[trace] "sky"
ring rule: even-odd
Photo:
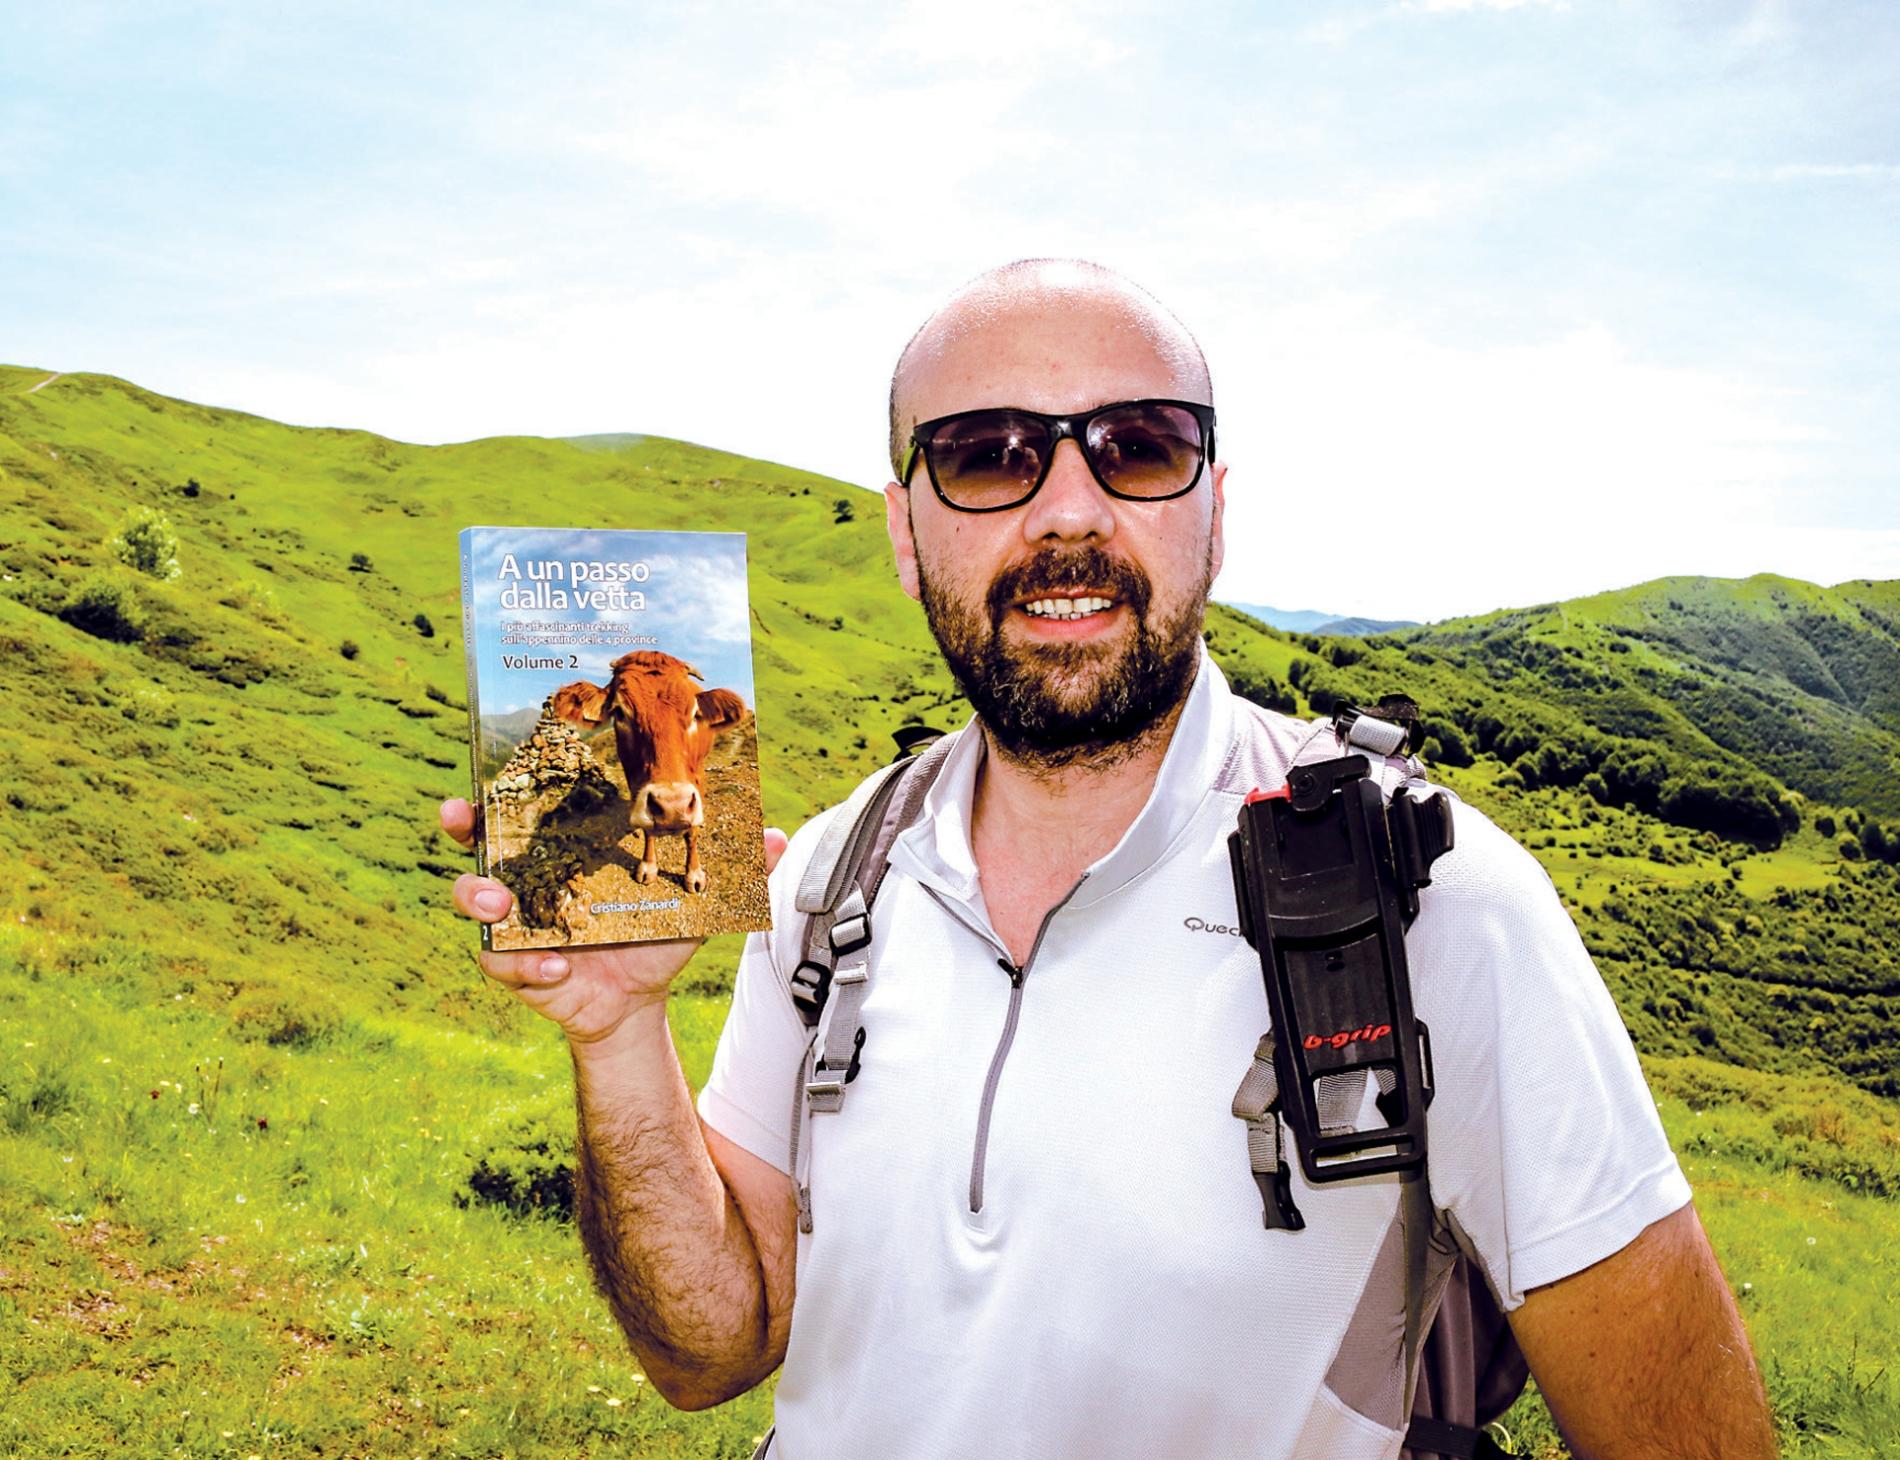
[[[755,703],[751,662],[744,534],[477,528],[464,537],[464,592],[474,592],[479,714],[493,717],[540,705],[554,690],[581,680],[603,685],[611,681],[611,662],[632,650],[654,650],[675,656],[699,671],[702,688],[730,688],[750,707]],[[544,667],[512,666],[517,657]]]
[[[154,390],[298,423],[363,427],[411,442],[624,431],[669,435],[882,487],[889,369],[912,330],[963,280],[1018,256],[1082,256],[1121,270],[1166,301],[1198,335],[1211,365],[1228,477],[1227,558],[1217,597],[1418,621],[1572,596],[1668,575],[1780,573],[1826,583],[1900,573],[1900,9],[1882,0],[1568,0],[1211,0],[1189,7],[1120,0],[747,4],[62,4],[12,8],[0,57],[0,361],[124,376]]]

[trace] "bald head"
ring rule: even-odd
[[[1199,345],[1181,321],[1146,291],[1112,270],[1084,260],[1026,259],[989,270],[963,287],[919,328],[899,358],[890,387],[890,453],[895,473],[915,422],[957,410],[1004,404],[1059,413],[1141,395],[1163,394],[1212,404],[1211,380]],[[1134,389],[1118,395],[1117,379],[1172,379],[1166,390]]]

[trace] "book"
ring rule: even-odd
[[[480,526],[460,533],[473,803],[481,810],[476,840],[479,871],[510,886],[516,903],[507,919],[481,928],[485,949],[512,950],[688,938],[769,928],[744,534]]]

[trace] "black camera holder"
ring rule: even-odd
[[[1453,845],[1450,802],[1440,791],[1419,797],[1402,790],[1387,803],[1363,755],[1295,766],[1284,788],[1249,795],[1229,842],[1241,930],[1260,957],[1270,1011],[1278,1104],[1308,1182],[1327,1183],[1394,1171],[1407,1181],[1425,1172],[1426,1110],[1432,1094],[1429,1033],[1414,1015],[1404,941],[1434,860]],[[1332,1108],[1322,1120],[1322,1099],[1350,1090],[1363,1097],[1367,1078],[1376,1083],[1379,1122],[1361,1127]]]

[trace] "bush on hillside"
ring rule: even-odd
[[[414,626],[423,638],[433,638],[435,631],[434,626],[426,613],[418,612],[412,620]]]
[[[182,721],[173,696],[160,685],[138,688],[130,698],[121,702],[120,709],[124,717],[135,722],[168,728],[176,726]]]
[[[357,658],[360,652],[360,647],[354,640],[344,639],[339,646],[339,653],[347,660],[353,660]]]
[[[368,555],[359,551],[352,553],[349,565],[349,571],[363,573],[370,573],[374,571],[372,562]]]
[[[1770,847],[1779,846],[1784,832],[1780,797],[1767,786],[1736,780],[1672,777],[1664,786],[1658,809],[1663,818],[1675,824],[1713,833]]]
[[[241,1041],[301,1049],[318,1044],[334,1035],[342,1022],[338,1009],[323,998],[302,991],[294,995],[276,988],[252,987],[238,994],[229,1007],[232,1034]]]
[[[95,637],[122,643],[137,643],[145,635],[146,613],[131,585],[112,575],[94,574],[79,582],[58,611],[58,618]]]
[[[120,560],[142,574],[162,580],[178,577],[181,570],[177,560],[178,539],[167,518],[151,506],[139,505],[128,509],[116,533],[108,542],[108,546]]]
[[[573,1217],[575,1148],[572,1116],[564,1111],[560,1115],[547,1111],[520,1112],[496,1128],[479,1147],[469,1153],[474,1163],[468,1176],[466,1192],[457,1194],[457,1204],[466,1207],[474,1201],[499,1206],[517,1215],[539,1214],[566,1221]]]
[[[1245,665],[1232,664],[1224,666],[1232,691],[1265,708],[1287,714],[1295,713],[1298,701],[1293,693],[1271,675]]]

